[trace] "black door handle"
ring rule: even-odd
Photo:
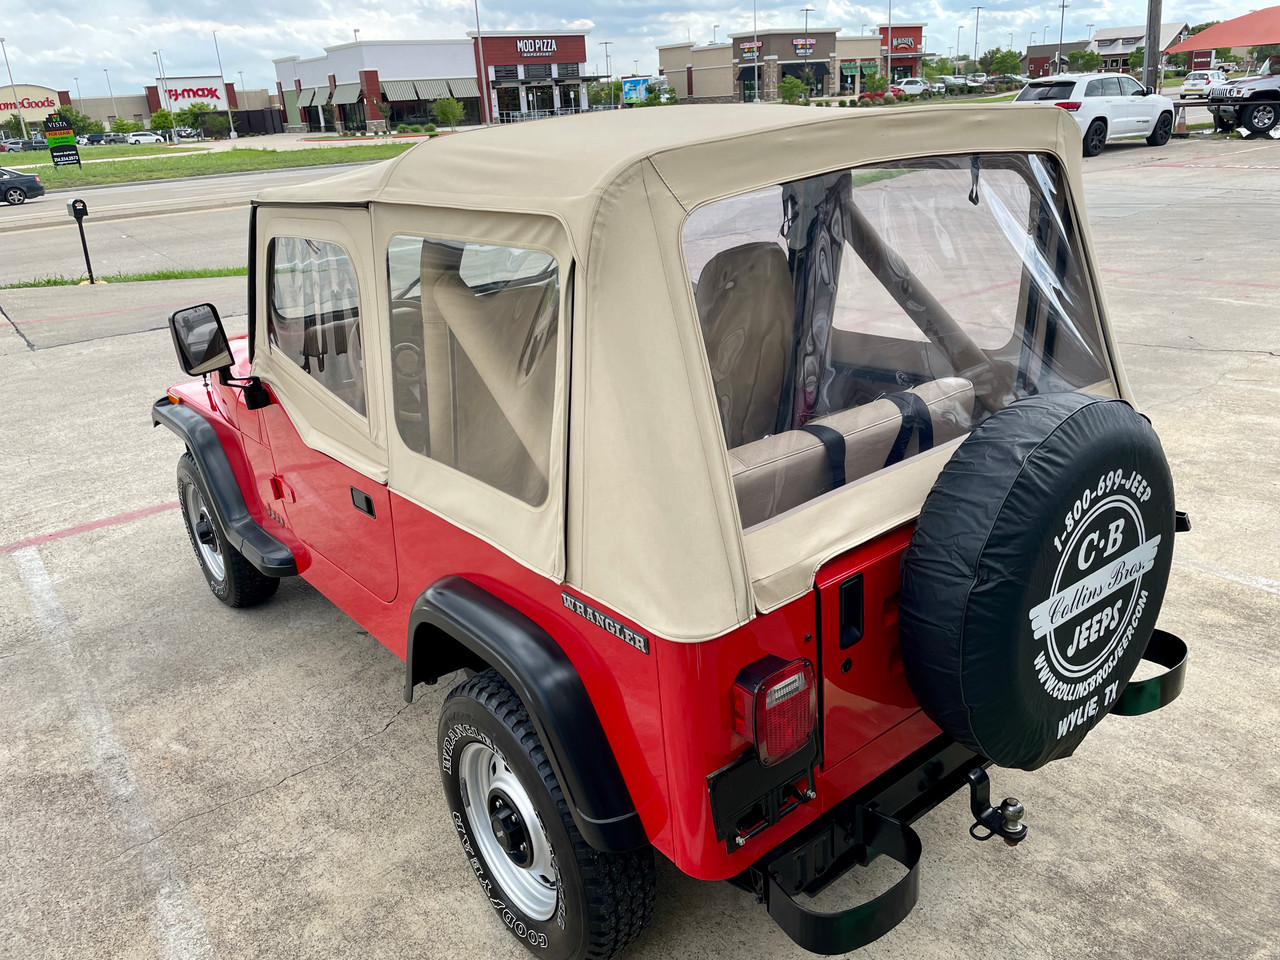
[[[857,573],[841,583],[839,589],[839,647],[842,651],[855,644],[862,638],[864,630],[864,594],[862,573]]]
[[[364,493],[353,486],[350,487],[352,502],[356,509],[366,514],[371,518],[375,518],[375,510],[373,502],[370,496]]]

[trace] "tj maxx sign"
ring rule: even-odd
[[[157,78],[156,87],[159,92],[162,106],[172,105],[173,110],[179,110],[198,102],[204,102],[216,107],[225,108],[227,104],[226,88],[220,77],[168,77],[163,83]]]

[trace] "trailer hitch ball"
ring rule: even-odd
[[[971,794],[971,811],[975,819],[969,830],[971,836],[982,842],[998,835],[1009,845],[1013,846],[1025,839],[1028,829],[1022,820],[1026,812],[1023,804],[1015,798],[1006,798],[998,808],[991,807],[990,798],[990,782],[985,770],[980,767],[974,767],[967,776]]]

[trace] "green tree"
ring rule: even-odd
[[[117,118],[111,121],[111,131],[115,133],[131,133],[139,131],[143,129],[143,124],[139,121],[121,118]]]
[[[1000,73],[994,67],[994,63],[995,59],[1003,50],[999,47],[989,49],[982,54],[978,61],[981,71],[989,73]]]
[[[432,108],[433,115],[437,123],[441,125],[449,124],[456,133],[456,124],[465,117],[465,109],[460,102],[452,98],[444,98],[436,101]]]
[[[1129,68],[1132,73],[1137,73],[1141,71],[1143,67],[1145,55],[1145,47],[1139,44],[1131,53],[1128,59],[1128,64]]]
[[[1209,21],[1190,27],[1188,36],[1193,36],[1212,26],[1216,25],[1222,21],[1218,20],[1215,20],[1213,21]]]
[[[991,71],[998,75],[1014,75],[1020,73],[1021,63],[1021,56],[1014,50],[1002,50],[993,57],[991,65]]]
[[[947,58],[939,58],[934,63],[934,69],[933,76],[943,76],[952,74],[953,66],[952,62]]]
[[[18,114],[14,113],[0,124],[0,128],[7,138],[20,138],[22,135],[22,124]]]
[[[1167,60],[1170,67],[1178,69],[1186,69],[1187,65],[1187,53],[1175,53],[1168,55]]]
[[[807,86],[800,78],[793,76],[785,76],[778,85],[778,93],[781,100],[787,103],[796,104],[807,92]]]
[[[221,137],[227,135],[230,129],[230,123],[225,114],[216,112],[206,115],[203,119],[203,130],[205,134],[214,137]]]
[[[1081,70],[1084,72],[1092,72],[1100,69],[1103,65],[1103,56],[1095,51],[1085,51],[1081,61]]]
[[[178,126],[199,130],[203,130],[203,118],[214,112],[214,108],[208,103],[203,101],[197,101],[177,112],[174,116]]]
[[[169,110],[162,108],[152,114],[151,119],[151,128],[154,130],[172,130],[176,125],[173,116]]]
[[[103,124],[99,121],[91,119],[88,115],[77,111],[68,105],[60,107],[57,111],[58,115],[71,126],[77,136],[104,132]]]
[[[1263,61],[1269,58],[1280,57],[1280,44],[1268,44],[1254,47],[1249,50],[1249,54],[1254,61],[1259,64]]]

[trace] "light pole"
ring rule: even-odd
[[[633,60],[634,67],[634,71],[633,76],[639,76],[638,63],[638,59]]]
[[[972,8],[975,12],[975,20],[974,57],[975,63],[978,59],[979,37],[979,24],[980,12],[983,6],[975,6]]]
[[[754,97],[753,102],[758,104],[762,102],[760,97],[759,80],[759,69],[760,49],[758,36],[757,1],[753,0],[753,19],[754,67]]]
[[[7,56],[7,49],[4,45],[5,39],[0,36],[0,51],[3,51],[4,58],[14,100],[15,109],[18,115],[22,132],[22,138],[27,140],[27,129],[25,125],[25,120],[22,114],[21,109],[18,105],[18,98],[16,92],[16,85],[13,80],[11,68]]]
[[[1055,59],[1055,74],[1061,74],[1061,66],[1062,48],[1065,20],[1065,9],[1070,5],[1063,0],[1060,4],[1061,11],[1060,18],[1060,31],[1059,42]]]
[[[1047,43],[1047,32],[1051,25],[1045,25],[1042,34],[1042,45]]]
[[[355,42],[359,42],[358,41],[359,28],[353,28],[353,37]]]
[[[610,54],[609,47],[615,42],[611,41],[604,41],[597,44],[605,47],[606,59],[606,72],[608,76],[610,104],[610,109],[614,108],[611,66]]]
[[[956,55],[957,57],[961,55],[962,48],[960,43],[961,37],[961,32],[964,28],[964,24],[959,24],[957,28],[957,39],[955,47]],[[958,61],[953,64],[953,75],[959,75],[954,72]]]
[[[865,36],[865,29],[867,25],[865,22],[860,25],[860,36]]]
[[[240,81],[240,92],[243,93],[245,89],[245,84],[243,78],[243,71],[237,71]]]
[[[713,24],[713,46],[717,42],[717,38],[716,33],[720,25],[718,24]]]
[[[153,53],[156,57],[157,66],[159,73],[158,78],[164,94],[163,101],[166,110],[170,116],[172,122],[172,106],[170,98],[161,55],[161,50],[153,51]]]
[[[225,92],[225,77],[220,58],[220,52],[217,40],[217,31],[212,31],[215,47],[215,53],[219,69],[219,76],[223,83]],[[226,110],[229,127],[229,139],[237,139],[237,134],[234,128],[234,123],[231,112],[230,101],[229,96],[226,103]]]
[[[76,84],[77,94],[77,100],[82,102],[82,96],[80,90],[78,81],[78,77],[72,77]]]
[[[1088,33],[1087,40],[1091,40],[1092,31],[1094,24],[1090,23],[1086,25]]]
[[[112,112],[113,118],[118,118],[118,113],[117,108],[109,78],[108,68],[103,68],[107,83],[112,104]]]
[[[491,88],[485,64],[478,9],[478,0],[473,0],[473,5],[476,22],[476,39],[480,68],[480,77],[483,88],[482,92],[483,106],[481,119],[483,124],[488,124],[492,111]]]

